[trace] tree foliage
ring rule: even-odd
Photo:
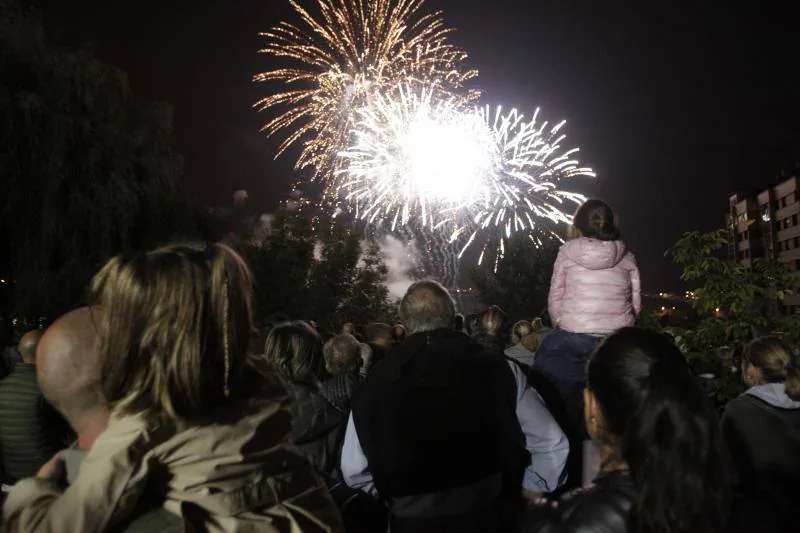
[[[545,238],[541,244],[535,243],[526,235],[517,235],[511,239],[506,247],[504,257],[500,260],[496,271],[487,265],[472,267],[471,278],[483,305],[498,305],[514,320],[534,317],[543,313],[546,309],[552,271],[561,243],[554,238]]]
[[[738,262],[720,258],[718,252],[728,243],[724,230],[709,233],[691,232],[684,235],[666,254],[683,267],[682,279],[692,285],[695,296],[693,304],[701,318],[695,328],[678,328],[673,330],[695,373],[714,375],[712,394],[720,408],[745,390],[738,369],[738,361],[733,358],[733,352],[744,343],[760,335],[777,334],[795,349],[800,345],[800,320],[795,316],[782,316],[778,311],[778,300],[792,293],[797,283],[787,264],[779,261],[755,260],[750,268]]]
[[[360,234],[337,224],[321,235],[315,235],[307,219],[280,213],[272,220],[270,228],[261,243],[244,245],[245,252],[253,268],[256,281],[257,314],[262,326],[275,320],[296,319],[314,320],[325,329],[337,331],[343,323],[350,322],[362,324],[379,320],[392,320],[394,313],[389,303],[386,282],[387,270],[377,245],[362,240]]]
[[[685,340],[693,351],[706,351],[724,345],[748,340],[758,335],[781,331],[789,322],[777,312],[777,301],[794,291],[797,281],[786,263],[777,261],[755,260],[750,268],[739,262],[718,257],[719,250],[727,244],[726,233],[721,230],[708,233],[688,232],[666,253],[677,263],[683,267],[682,279],[692,285],[695,296],[693,304],[702,318],[698,327],[692,330],[682,332]]]
[[[81,303],[85,287],[94,270],[112,255],[182,237],[195,236],[206,221],[203,212],[184,201],[178,186],[183,162],[174,149],[171,106],[164,104],[135,107],[125,72],[98,60],[88,51],[61,49],[48,42],[36,14],[22,9],[14,0],[0,0],[0,189],[0,274],[14,280],[13,300],[15,313],[30,316],[55,315]]]

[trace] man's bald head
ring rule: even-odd
[[[100,318],[97,308],[80,308],[61,317],[48,328],[41,339],[36,355],[37,375],[42,392],[47,400],[61,413],[79,434],[86,425],[94,425],[99,418],[107,417],[108,408],[100,386],[100,366],[96,325]]]
[[[35,362],[36,350],[42,336],[42,332],[39,330],[32,330],[23,335],[18,345],[18,350],[24,363],[32,364]]]
[[[434,281],[420,281],[411,285],[400,303],[400,317],[411,334],[439,329],[453,328],[455,323],[455,304],[447,290],[440,284]]]

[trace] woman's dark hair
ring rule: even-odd
[[[753,366],[758,369],[767,383],[784,383],[787,396],[791,399],[796,401],[800,400],[800,371],[790,349],[779,339],[773,336],[756,338],[746,346],[742,354],[742,359],[745,363]]]
[[[265,358],[275,366],[286,379],[294,383],[313,387],[317,386],[324,375],[324,362],[322,341],[320,335],[307,323],[300,321],[294,321],[277,325],[271,331],[265,344]]]
[[[626,462],[640,493],[631,512],[632,525],[638,533],[709,533],[719,531],[726,522],[730,508],[729,479],[716,416],[706,396],[681,353],[667,338],[657,332],[636,328],[624,328],[608,337],[595,351],[588,364],[588,387],[597,400],[602,416],[601,443],[619,454],[617,458]]]
[[[573,217],[573,227],[579,231],[581,236],[604,241],[613,241],[620,239],[620,232],[617,226],[616,217],[613,210],[609,205],[602,201],[597,199],[589,199],[578,208]]]

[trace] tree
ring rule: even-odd
[[[0,0],[0,152],[0,275],[14,280],[13,307],[15,314],[31,316],[57,315],[81,303],[89,279],[102,263],[115,254],[148,247],[180,237],[195,237],[207,218],[203,211],[182,199],[178,185],[183,162],[174,149],[171,106],[164,104],[135,107],[125,72],[101,62],[86,50],[68,50],[51,45],[46,39],[39,19],[30,11],[22,10],[15,0]]]
[[[724,230],[709,233],[691,232],[685,234],[666,254],[683,267],[682,280],[693,284],[695,297],[693,304],[702,317],[697,328],[681,332],[689,349],[695,351],[707,351],[723,345],[749,340],[758,335],[782,331],[790,323],[777,312],[775,303],[793,292],[797,282],[787,263],[765,260],[756,260],[748,267],[736,261],[722,259],[717,256],[717,252],[728,243]]]
[[[329,230],[316,236],[307,218],[281,213],[273,218],[270,229],[261,243],[244,245],[243,249],[254,271],[257,308],[257,319],[264,325],[276,320],[295,319],[314,320],[325,329],[336,331],[345,322],[364,323],[389,319],[394,316],[389,305],[386,284],[387,270],[377,245],[362,240],[361,235],[339,224],[325,225]]]
[[[718,251],[727,244],[726,233],[722,230],[709,233],[691,232],[685,234],[666,254],[683,267],[682,279],[693,286],[695,298],[693,305],[701,317],[695,328],[676,328],[671,331],[679,340],[679,344],[686,353],[689,362],[695,374],[710,374],[715,376],[713,394],[720,408],[745,390],[733,356],[729,361],[724,361],[720,354],[727,347],[736,348],[755,337],[766,334],[777,334],[796,350],[800,339],[800,321],[795,317],[783,317],[777,311],[777,301],[794,291],[797,281],[786,263],[762,259],[754,261],[750,268],[738,262],[719,258]]]
[[[472,269],[471,278],[477,290],[479,298],[484,305],[499,305],[513,320],[531,318],[542,314],[546,309],[552,271],[561,242],[554,238],[543,238],[540,243],[535,243],[526,235],[515,235],[506,246],[504,257],[500,260],[496,272],[489,266],[476,266]]]

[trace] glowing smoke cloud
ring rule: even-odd
[[[402,241],[392,236],[386,236],[378,241],[381,253],[388,271],[386,284],[391,298],[396,299],[402,298],[409,287],[415,280],[412,275],[418,260],[415,256],[418,254],[414,241]]]

